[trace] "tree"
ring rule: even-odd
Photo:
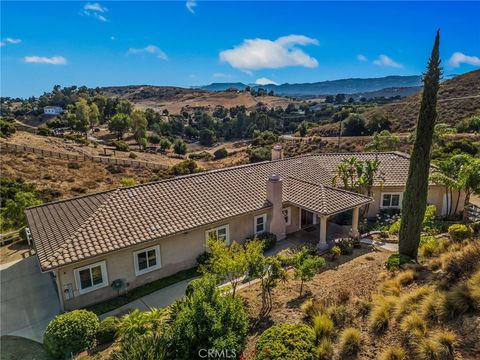
[[[283,268],[279,260],[273,257],[265,257],[263,253],[265,242],[255,239],[247,242],[245,252],[248,271],[248,276],[251,278],[259,278],[261,285],[261,293],[262,303],[261,316],[264,316],[268,314],[272,306],[272,290],[277,286],[279,281],[285,281],[287,278],[287,273]]]
[[[132,103],[130,101],[126,100],[120,100],[120,101],[116,106],[115,111],[116,109],[116,113],[120,113],[129,115],[132,113],[133,109],[134,108]]]
[[[384,130],[390,130],[391,123],[388,118],[388,115],[382,110],[376,110],[369,114],[368,119],[366,123],[366,128],[370,134],[372,134],[376,132],[380,132]]]
[[[8,199],[5,204],[4,212],[3,216],[15,229],[27,224],[26,217],[24,212],[27,207],[40,205],[43,202],[37,198],[34,193],[30,192],[23,192],[21,191],[16,193],[13,199]]]
[[[191,290],[184,300],[178,300],[174,307],[173,319],[171,327],[171,343],[170,350],[174,359],[197,359],[201,349],[226,349],[239,355],[243,351],[248,330],[248,318],[241,300],[228,296],[222,296],[217,286],[217,280],[211,276],[205,276],[192,281],[190,286]]]
[[[225,280],[231,284],[232,288],[232,297],[235,297],[236,288],[241,282],[243,277],[247,271],[247,262],[245,254],[245,248],[234,241],[229,247],[226,243],[215,238],[208,239],[208,250],[210,257],[206,265],[201,267],[201,272],[205,274],[211,274],[217,277],[221,281]]]
[[[294,254],[294,277],[301,280],[300,289],[300,296],[302,295],[304,282],[309,281],[318,273],[321,267],[325,265],[325,259],[319,256],[311,255],[307,249],[303,249]]]
[[[466,194],[464,204],[463,219],[465,222],[468,221],[468,214],[466,210],[470,200],[470,196],[475,193],[480,194],[480,158],[472,158],[468,163],[463,165],[460,170],[458,174],[458,180],[461,188]]]
[[[333,104],[334,102],[334,96],[332,95],[327,95],[325,99],[325,103],[328,103]]]
[[[336,95],[334,100],[335,104],[340,104],[344,103],[346,98],[345,94],[338,94]]]
[[[81,99],[81,100],[75,103],[75,130],[86,134],[90,126],[90,108],[85,100]]]
[[[124,133],[128,131],[131,127],[131,119],[127,114],[123,113],[119,113],[115,115],[108,121],[108,128],[110,132],[115,133],[117,137],[119,140],[123,138]]]
[[[160,149],[163,153],[164,152],[170,149],[172,145],[172,144],[168,139],[164,138],[162,138],[159,142]]]
[[[388,151],[393,151],[397,150],[400,140],[398,136],[394,134],[392,134],[387,130],[383,130],[380,132],[375,132],[371,142],[366,144],[364,149],[367,151],[381,152]]]
[[[179,175],[184,175],[196,173],[202,170],[197,166],[197,163],[193,160],[185,160],[171,167],[170,172],[171,174],[176,176]]]
[[[300,123],[300,124],[297,128],[298,134],[299,132],[300,137],[305,137],[307,133],[307,126],[305,122],[306,121],[304,121]]]
[[[429,60],[427,73],[425,75],[423,81],[424,85],[423,89],[419,115],[417,123],[415,140],[410,160],[409,173],[403,199],[402,208],[402,219],[399,234],[399,254],[405,256],[415,259],[417,258],[423,219],[427,203],[428,182],[430,167],[431,150],[434,128],[437,116],[436,108],[439,85],[441,74],[439,50],[440,34],[437,30],[434,46]]]
[[[228,152],[226,148],[224,147],[222,147],[218,149],[214,152],[214,158],[216,159],[220,159],[224,158],[228,156]]]
[[[365,126],[365,122],[362,116],[358,114],[354,113],[352,113],[344,120],[342,125],[343,125],[342,135],[345,136],[359,136],[363,135],[367,132]]]
[[[130,116],[131,118],[132,125],[132,129],[134,133],[134,137],[139,143],[139,140],[146,137],[146,133],[148,124],[145,114],[142,110],[137,109],[132,112]]]
[[[99,123],[100,116],[100,112],[98,107],[96,103],[92,103],[90,106],[89,119],[90,124],[89,124],[91,129],[96,125]]]
[[[177,139],[174,143],[173,148],[174,146],[174,152],[177,154],[183,155],[186,154],[186,144],[183,140]]]
[[[214,132],[208,129],[204,129],[200,131],[199,136],[199,143],[204,146],[211,147],[214,143],[216,141]]]

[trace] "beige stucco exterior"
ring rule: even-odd
[[[267,213],[266,231],[271,231],[269,225],[272,220],[272,208],[268,208],[228,219],[223,221],[172,236],[152,241],[79,262],[55,270],[57,286],[65,310],[83,307],[117,296],[117,292],[111,288],[110,284],[117,279],[121,279],[128,284],[128,290],[195,266],[197,257],[205,251],[206,239],[206,230],[229,224],[229,242],[236,241],[242,244],[246,238],[254,234],[254,220],[256,216]],[[73,270],[95,263],[105,261],[108,280],[107,286],[84,294],[80,294]],[[152,247],[157,245],[160,249],[160,256],[161,268],[136,277],[135,271],[134,252],[143,249]],[[373,189],[374,202],[370,204],[368,216],[373,217],[380,211],[381,193],[403,193],[403,187],[386,187],[382,189],[378,187]],[[286,235],[300,229],[300,208],[290,204],[284,204],[283,208],[290,208],[290,223],[285,226]],[[445,191],[443,187],[437,186],[430,186],[427,203],[436,205],[438,214],[440,215]],[[68,300],[64,290],[70,288],[72,297]],[[463,207],[463,196],[459,203],[459,212]],[[456,195],[453,200],[455,205]],[[315,223],[319,223],[318,217]]]
[[[403,185],[400,187],[374,187],[372,191],[372,196],[374,200],[369,206],[369,210],[367,216],[372,217],[376,216],[382,208],[381,204],[382,198],[382,193],[398,193],[403,195],[404,189]],[[431,185],[428,192],[427,203],[435,205],[437,210],[437,216],[442,216],[442,209],[444,200],[444,196],[446,192],[445,187],[441,186]],[[458,208],[457,213],[462,211],[465,197],[465,195],[462,191],[458,204]],[[452,213],[455,206],[456,202],[458,198],[458,193],[454,191],[453,196],[453,204]]]

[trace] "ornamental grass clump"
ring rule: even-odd
[[[379,360],[405,360],[407,359],[406,354],[406,350],[401,347],[397,346],[393,346],[388,348],[381,353],[379,357]]]
[[[408,293],[402,295],[399,299],[394,312],[397,319],[401,318],[409,313],[413,310],[417,309],[421,300],[433,292],[433,288],[429,286],[423,286],[418,288],[417,288]]]
[[[408,337],[420,337],[425,335],[427,331],[427,325],[426,321],[415,312],[412,313],[404,317],[400,323],[400,328],[404,335]]]
[[[443,302],[439,304],[439,314],[442,319],[453,319],[458,316],[475,310],[475,302],[470,293],[467,283],[461,283],[456,285],[446,292]]]
[[[441,304],[443,304],[445,300],[445,292],[436,290],[434,290],[423,298],[418,305],[418,310],[417,308],[419,314],[423,319],[429,323],[433,323],[438,321],[440,317]]]
[[[370,329],[375,333],[379,334],[384,332],[388,327],[391,320],[393,316],[393,312],[398,298],[391,296],[387,296],[377,295],[373,297],[373,306],[368,319],[368,324]]]
[[[338,345],[339,351],[342,356],[354,355],[358,353],[360,349],[361,345],[361,334],[359,330],[351,327],[343,330],[340,335]]]
[[[313,329],[315,333],[318,342],[321,338],[329,337],[332,332],[334,325],[333,321],[326,315],[322,314],[323,315],[318,315],[313,317],[312,321],[313,325]]]
[[[332,342],[327,338],[323,338],[320,342],[315,351],[316,359],[319,360],[328,360],[332,358],[334,353],[334,350]]]

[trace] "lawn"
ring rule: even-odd
[[[13,336],[2,336],[0,339],[0,360],[48,360],[50,359],[43,347],[43,345],[35,341],[24,338]]]
[[[131,302],[156,291],[181,281],[200,276],[197,270],[197,266],[174,274],[168,277],[162,278],[147,284],[143,285],[132,290],[127,293],[111,299],[86,307],[86,309],[100,315],[116,309],[121,306]]]

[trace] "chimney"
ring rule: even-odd
[[[282,145],[280,144],[275,144],[273,147],[271,155],[271,159],[274,160],[278,160],[283,158],[283,152]]]
[[[266,195],[267,199],[272,205],[272,209],[271,216],[269,216],[269,231],[277,236],[277,240],[281,240],[285,238],[286,234],[286,227],[285,220],[283,214],[283,205],[282,194],[283,182],[279,174],[271,174],[267,180],[266,185]]]

